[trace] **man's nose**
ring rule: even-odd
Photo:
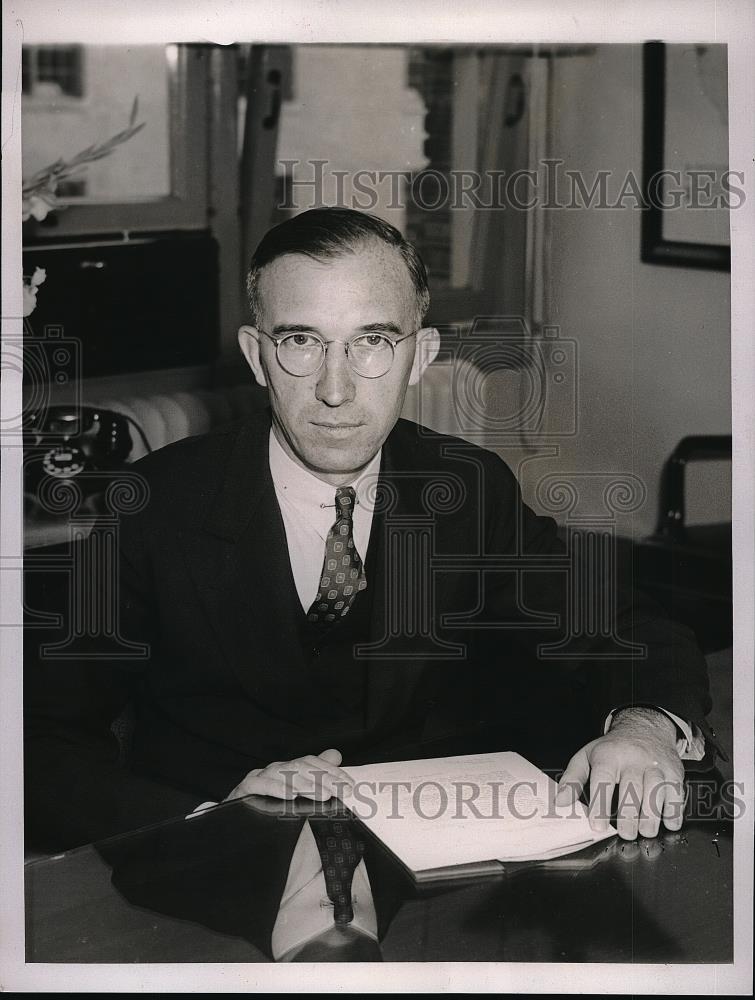
[[[356,387],[354,377],[346,352],[345,344],[338,342],[331,342],[327,347],[325,358],[318,379],[316,387],[316,398],[327,405],[332,406],[339,406],[354,399]]]

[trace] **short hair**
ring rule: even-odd
[[[259,243],[251,259],[246,285],[249,304],[254,322],[258,325],[261,313],[259,281],[262,270],[276,259],[285,255],[302,254],[319,261],[337,258],[367,243],[376,239],[396,249],[406,265],[415,291],[417,307],[416,314],[418,326],[422,323],[429,306],[430,298],[426,268],[416,248],[393,226],[378,217],[351,209],[334,207],[312,209],[288,219],[269,230]]]

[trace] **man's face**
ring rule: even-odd
[[[437,340],[437,331],[427,329],[396,344],[393,367],[380,378],[365,378],[353,372],[343,346],[353,337],[366,332],[383,332],[393,340],[415,331],[416,297],[407,267],[397,250],[375,240],[332,260],[319,261],[297,254],[280,257],[264,268],[260,276],[261,329],[277,337],[293,331],[312,333],[329,344],[323,365],[317,373],[302,377],[289,374],[277,363],[275,343],[254,327],[242,327],[239,336],[241,347],[259,383],[269,388],[275,433],[290,457],[325,481],[337,485],[349,482],[377,453],[399,417],[408,385],[416,382],[432,356],[432,346]]]

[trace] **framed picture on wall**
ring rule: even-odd
[[[643,193],[645,200],[641,232],[641,259],[647,263],[726,270],[730,270],[729,210],[743,200],[742,181],[728,166],[728,137],[727,46],[722,44],[673,44],[647,42],[643,54]]]

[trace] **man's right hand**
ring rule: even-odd
[[[352,780],[339,766],[343,757],[337,749],[327,749],[319,755],[309,755],[289,761],[271,763],[265,767],[250,771],[240,784],[235,787],[224,801],[228,801],[252,794],[264,795],[289,800],[302,796],[318,801],[324,801],[341,795],[352,786]]]

